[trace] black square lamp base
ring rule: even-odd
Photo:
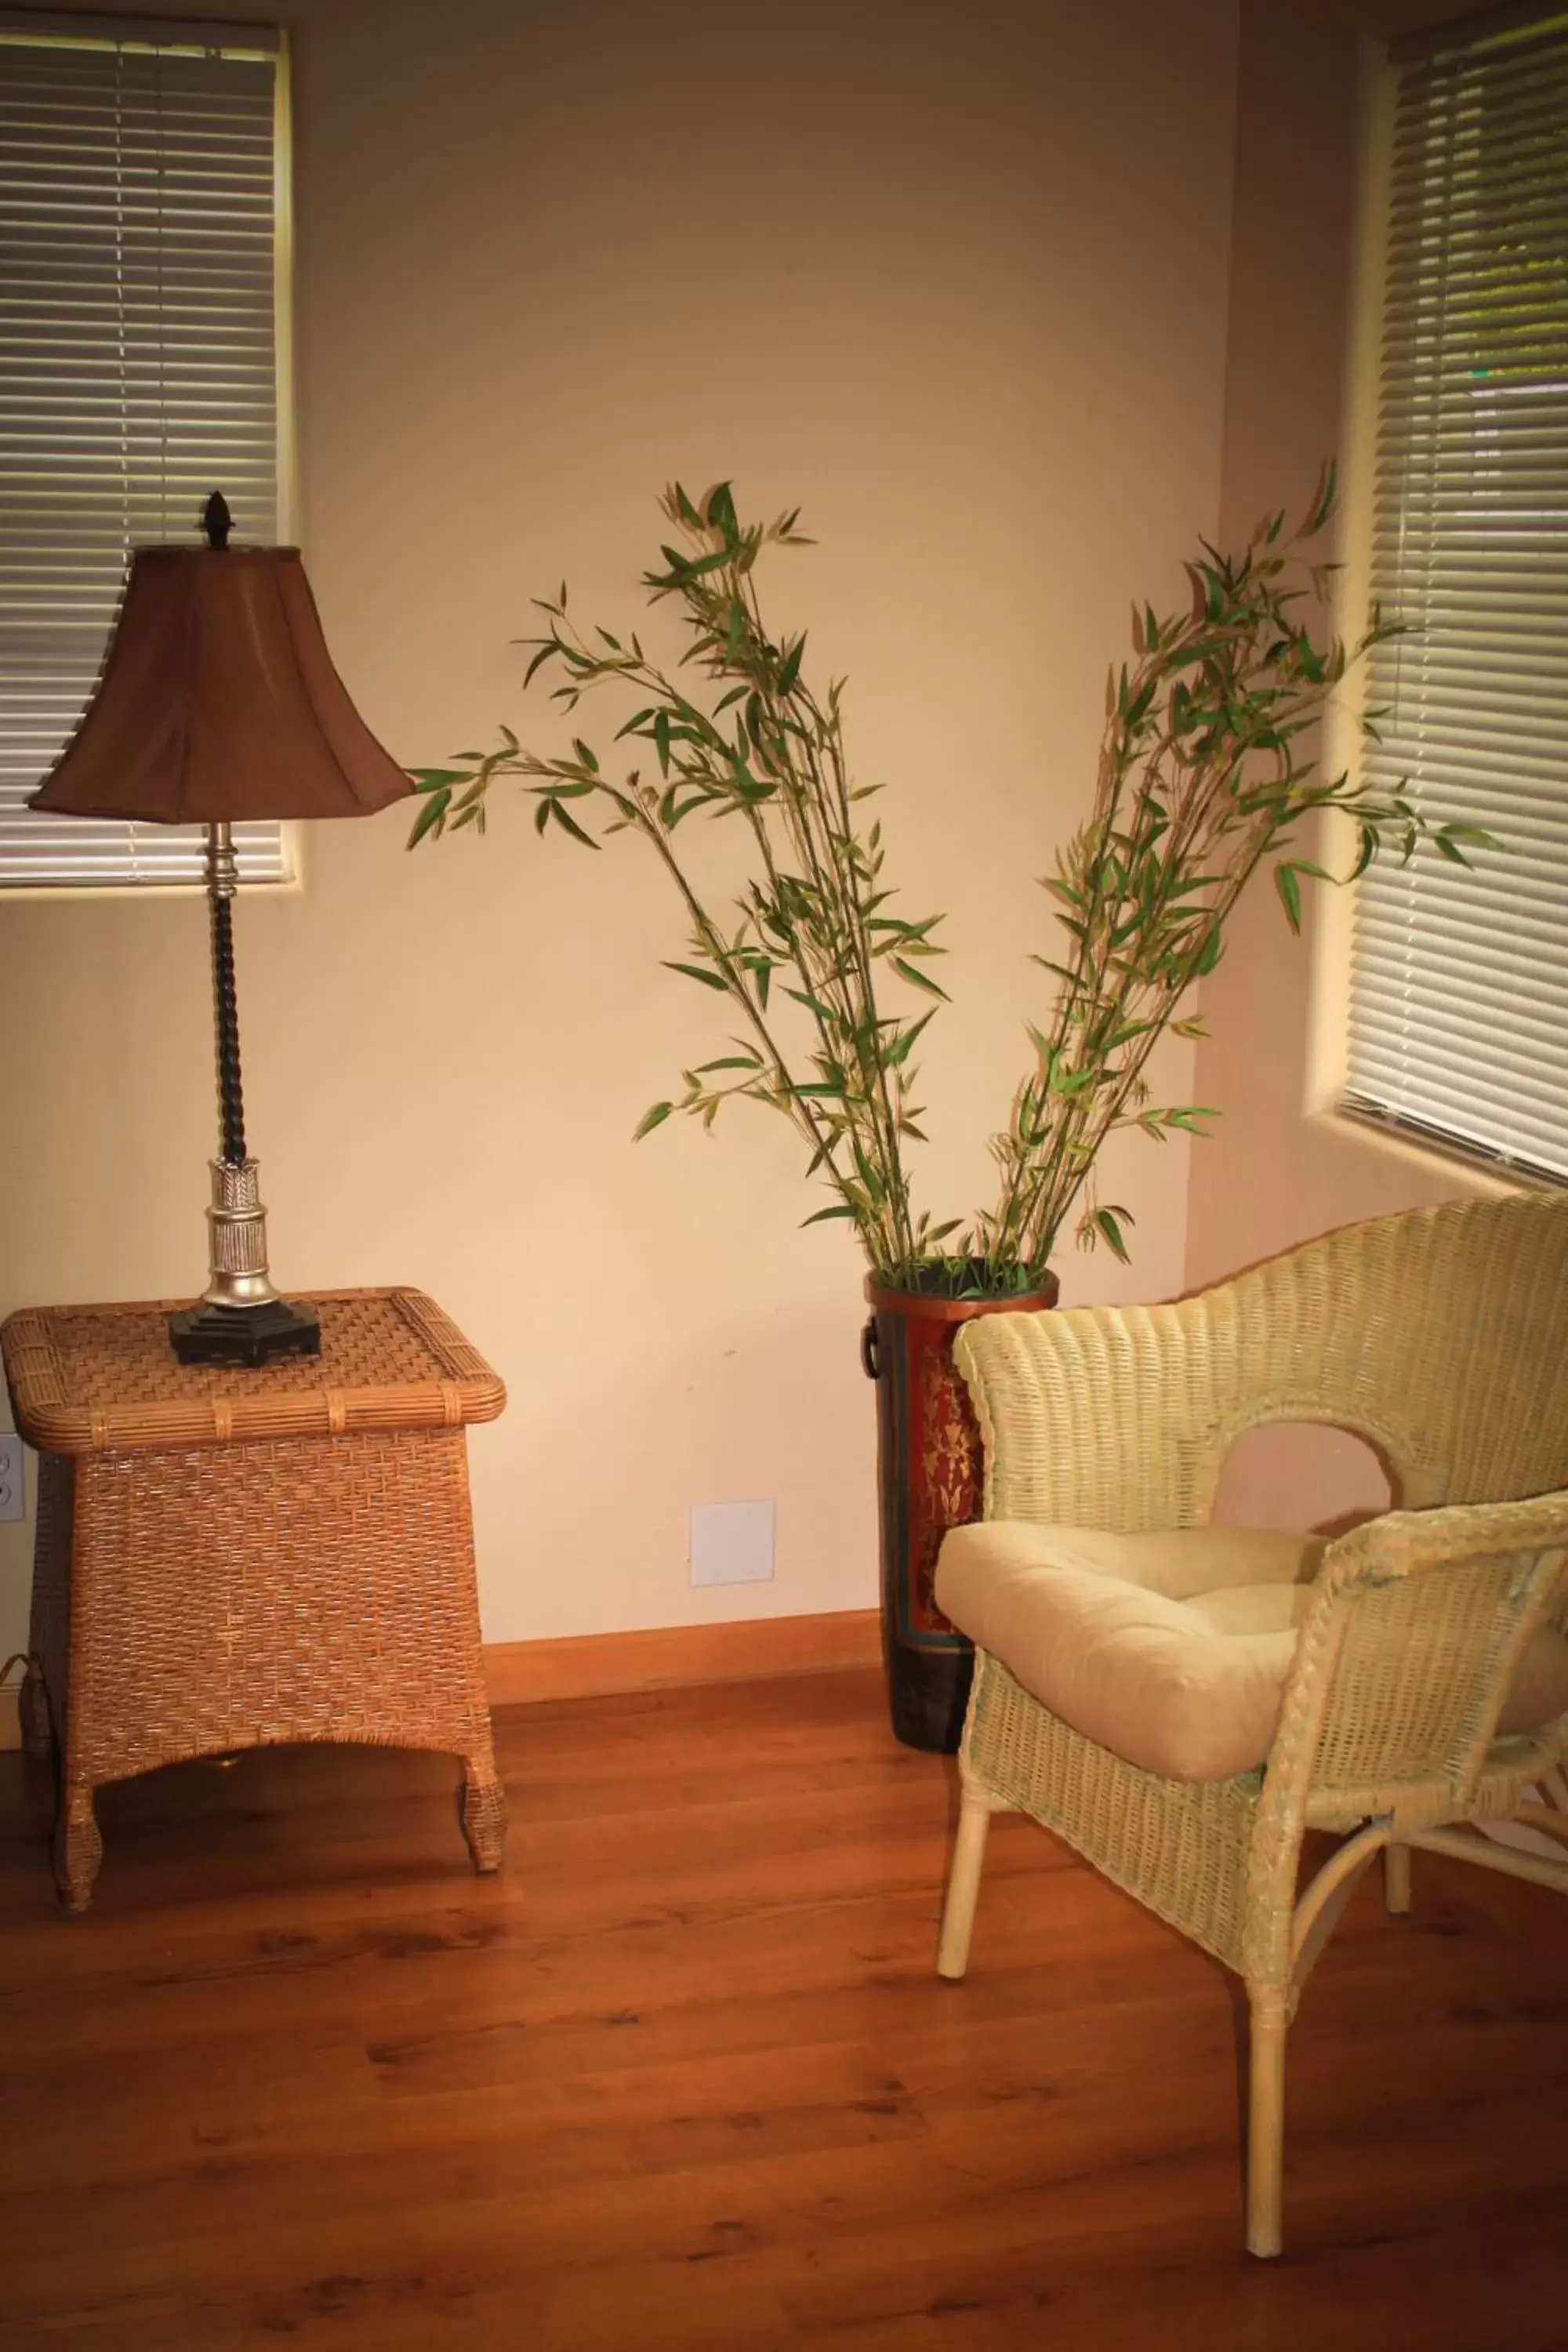
[[[247,1307],[226,1307],[208,1302],[173,1313],[167,1320],[171,1343],[180,1362],[259,1366],[282,1354],[318,1356],[321,1346],[320,1321],[312,1311],[279,1299]]]

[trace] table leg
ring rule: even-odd
[[[493,1758],[488,1755],[465,1757],[463,1784],[459,1800],[459,1821],[477,1872],[487,1873],[500,1870],[508,1824],[504,1790],[495,1771]]]
[[[94,1791],[90,1783],[62,1786],[54,1839],[55,1874],[60,1897],[68,1912],[80,1913],[89,1909],[103,1849],[94,1810]]]

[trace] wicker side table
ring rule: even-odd
[[[462,1759],[461,1824],[478,1870],[499,1867],[506,1822],[481,1675],[465,1428],[504,1409],[503,1384],[439,1308],[417,1291],[396,1289],[321,1295],[321,1355],[247,1370],[178,1364],[166,1341],[167,1303],[25,1310],[0,1327],[0,1349],[18,1429],[41,1454],[32,1640],[35,1665],[23,1718],[28,1747],[58,1764],[56,1880],[69,1909],[86,1909],[101,1854],[93,1796],[100,1785],[185,1759],[284,1741],[344,1741],[438,1749]]]

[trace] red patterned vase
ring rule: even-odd
[[[958,1747],[973,1671],[973,1645],[937,1608],[933,1587],[938,1551],[946,1531],[981,1516],[984,1468],[980,1434],[962,1376],[952,1357],[960,1326],[982,1314],[1052,1308],[1059,1293],[1054,1276],[1034,1291],[1012,1297],[963,1299],[922,1297],[867,1276],[864,1291],[871,1310],[862,1339],[862,1362],[878,1387],[882,1633],[892,1729],[904,1745],[950,1754]]]

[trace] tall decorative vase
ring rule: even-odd
[[[947,1530],[980,1517],[984,1468],[980,1435],[962,1376],[952,1360],[953,1342],[963,1323],[987,1313],[1052,1308],[1059,1293],[1054,1276],[1034,1291],[1013,1297],[955,1300],[900,1290],[868,1275],[864,1291],[871,1309],[862,1338],[862,1363],[878,1389],[882,1640],[892,1729],[901,1743],[927,1751],[952,1753],[959,1744],[973,1672],[973,1644],[939,1611],[933,1591],[937,1555]]]

